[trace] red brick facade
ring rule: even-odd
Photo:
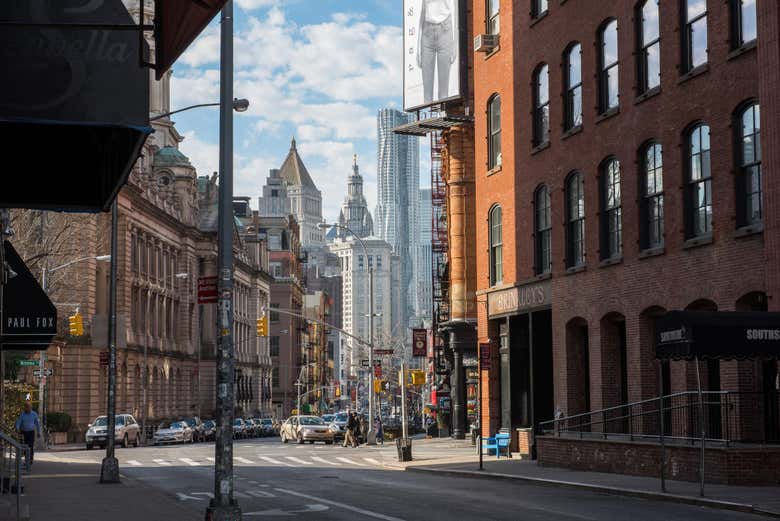
[[[482,423],[485,436],[502,426],[501,370],[499,327],[505,322],[512,329],[511,318],[488,316],[487,300],[492,292],[551,280],[552,370],[554,409],[564,416],[654,397],[659,395],[658,363],[654,357],[653,323],[655,316],[672,309],[748,310],[761,309],[780,310],[780,181],[775,174],[780,167],[780,96],[777,91],[780,62],[777,1],[758,0],[758,43],[735,49],[730,42],[731,13],[728,1],[707,1],[708,63],[687,76],[681,75],[681,31],[679,0],[660,0],[660,88],[645,97],[638,94],[636,2],[587,2],[583,1],[549,2],[549,12],[532,20],[528,1],[501,1],[500,47],[490,54],[477,54],[474,62],[479,330],[479,341],[494,343],[491,369],[482,371]],[[737,221],[736,113],[749,100],[756,100],[761,107],[763,221],[752,228],[740,228]],[[693,241],[686,232],[684,189],[688,162],[686,131],[699,121],[710,126],[712,233]],[[650,139],[663,146],[663,247],[643,250],[640,239],[640,151]],[[622,217],[622,254],[605,261],[601,208],[603,175],[599,165],[612,156],[620,162]],[[598,30],[608,18],[618,20],[619,110],[599,115]],[[585,255],[583,264],[572,269],[567,261],[565,183],[570,172],[579,172],[584,179]],[[564,133],[564,51],[574,41],[582,47],[582,126],[574,132]],[[552,221],[552,268],[548,275],[535,274],[535,190],[543,185],[549,189]],[[549,144],[533,148],[532,74],[543,62],[549,66]],[[760,362],[721,362],[718,377],[703,372],[704,383],[719,381],[720,390],[760,391],[763,385]],[[502,206],[503,282],[491,288],[488,215],[495,204]],[[501,167],[488,172],[487,103],[495,94],[501,95]],[[674,362],[670,370],[672,392],[696,389],[692,363]],[[485,27],[485,2],[474,1],[474,28]]]

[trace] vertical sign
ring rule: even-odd
[[[213,276],[211,277],[199,277],[198,282],[198,303],[201,304],[218,303],[217,277]]]
[[[481,370],[489,370],[491,367],[491,342],[485,343],[479,343],[479,366]]]
[[[413,329],[413,356],[418,357],[423,357],[427,356],[427,329]]]

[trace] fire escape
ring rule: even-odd
[[[438,375],[444,373],[443,343],[438,334],[439,325],[450,320],[449,297],[448,234],[447,223],[447,191],[442,153],[443,142],[441,130],[430,133],[431,153],[431,189],[432,211],[432,239],[433,323],[435,355],[435,369]]]

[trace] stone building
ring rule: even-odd
[[[297,150],[296,140],[292,138],[290,150],[279,170],[279,176],[287,185],[287,195],[290,200],[291,210],[300,226],[301,245],[304,249],[325,245],[325,232],[317,227],[322,221],[322,194],[312,179]]]
[[[343,239],[351,235],[347,228],[361,238],[373,235],[373,220],[371,214],[368,209],[365,197],[363,193],[363,179],[360,174],[356,154],[353,159],[352,174],[348,177],[347,192],[339,214],[338,223],[341,227],[333,227],[332,232],[333,236],[337,236]],[[330,239],[332,234],[328,234]]]

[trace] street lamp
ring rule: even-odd
[[[42,269],[42,275],[41,286],[45,293],[47,290],[48,274],[55,272],[80,262],[91,260],[102,262],[106,262],[111,260],[111,255],[101,255],[99,256],[90,256],[77,259],[56,267],[49,269],[45,266]]]
[[[189,106],[152,117],[149,121],[155,121],[169,117],[174,114],[197,108],[208,107],[218,107],[222,104],[218,102],[216,103],[210,103],[198,104]],[[242,113],[247,111],[249,107],[249,100],[242,98],[233,98],[232,107],[235,112]]]
[[[368,340],[369,348],[369,429],[366,441],[368,445],[376,445],[376,440],[375,424],[374,417],[374,349],[373,345],[374,333],[374,286],[373,263],[368,263],[369,267],[369,336]],[[323,231],[333,227],[344,229],[354,236],[364,251],[366,258],[366,262],[368,262],[369,253],[365,244],[358,234],[345,225],[335,223],[331,224],[325,222],[321,222],[316,226]]]

